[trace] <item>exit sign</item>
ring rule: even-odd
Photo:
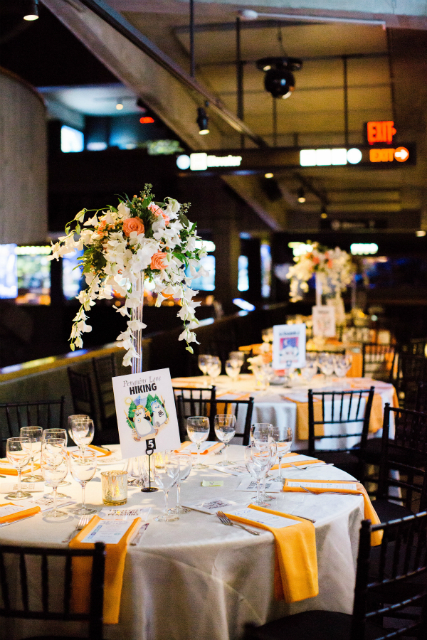
[[[390,145],[393,143],[393,137],[397,132],[394,126],[394,121],[371,121],[366,123],[366,138],[370,146],[378,143]]]

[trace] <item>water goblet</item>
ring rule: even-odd
[[[208,363],[208,368],[207,366],[208,373],[211,378],[211,383],[214,384],[215,380],[221,373],[221,369],[222,367],[220,358],[216,356],[211,356],[211,357]]]
[[[251,476],[256,480],[257,486],[257,495],[254,503],[260,506],[269,506],[270,503],[263,498],[261,494],[261,480],[266,477],[266,475],[271,465],[271,454],[269,450],[263,448],[261,449],[253,445],[250,445],[245,448],[244,458],[246,467]]]
[[[198,364],[199,368],[202,372],[202,374],[207,376],[208,374],[208,367],[209,361],[211,357],[210,355],[203,354],[198,356]]]
[[[271,428],[274,426],[270,423],[254,423],[251,427],[251,442],[257,445],[266,444],[272,440],[271,435]]]
[[[196,444],[198,453],[197,454],[197,464],[193,467],[197,469],[205,468],[205,465],[202,465],[200,461],[200,446],[203,441],[207,440],[209,434],[210,426],[208,417],[199,416],[195,416],[187,418],[187,432],[189,437],[192,442]]]
[[[229,353],[229,358],[230,360],[234,360],[240,363],[240,367],[244,367],[243,366],[245,362],[245,353],[242,351],[233,351]]]
[[[236,431],[236,418],[234,414],[217,414],[214,419],[214,427],[217,438],[224,443],[224,458],[218,465],[224,466],[228,465],[228,447],[229,443],[234,436]]]
[[[21,477],[22,469],[30,461],[32,444],[29,438],[21,437],[12,437],[7,439],[6,444],[6,456],[8,460],[18,473],[18,489],[10,493],[6,496],[6,499],[15,500],[19,500],[33,497],[30,493],[22,491]]]
[[[226,374],[230,377],[233,382],[236,382],[238,378],[240,373],[241,365],[239,361],[234,359],[230,359],[225,361],[225,368]]]
[[[180,458],[176,455],[172,453],[166,453],[164,466],[156,470],[155,481],[158,487],[162,489],[165,497],[165,506],[163,514],[155,518],[156,521],[164,521],[166,522],[175,520],[179,518],[178,513],[170,509],[169,508],[169,491],[179,479],[180,471]]]
[[[87,515],[95,512],[96,510],[85,505],[85,489],[87,482],[93,478],[95,474],[97,466],[97,457],[95,451],[86,449],[82,450],[70,452],[70,468],[73,478],[82,485],[82,504],[73,512],[77,515]]]
[[[63,439],[63,445],[66,449],[68,441],[68,437],[66,429],[60,428],[50,428],[48,429],[44,429],[43,432],[42,443],[50,439]],[[70,482],[64,479],[59,482],[58,486],[66,486],[70,485]],[[57,493],[57,497],[63,499],[69,497],[65,494],[61,493]],[[52,497],[52,494],[47,493],[42,496],[47,499]]]
[[[191,510],[181,505],[181,483],[186,480],[189,476],[191,472],[192,468],[192,463],[191,456],[187,456],[187,458],[180,458],[180,470],[178,479],[176,483],[177,495],[177,503],[176,507],[172,511],[178,514],[182,513],[186,513]]]
[[[53,500],[53,509],[48,514],[47,519],[68,517],[67,513],[57,509],[57,488],[61,480],[65,478],[69,470],[68,463],[68,456],[63,439],[50,438],[42,442],[41,461],[41,469],[45,482],[52,486],[53,490],[52,498]]]
[[[306,381],[308,383],[310,383],[312,379],[317,373],[317,362],[312,360],[307,360],[305,366],[301,369],[301,373],[303,377]]]
[[[68,417],[68,433],[75,443],[82,451],[92,442],[94,435],[94,425],[93,421],[89,416],[83,415],[72,415]]]
[[[292,427],[286,427],[280,430],[278,426],[271,426],[271,436],[277,445],[277,457],[279,461],[279,476],[280,480],[283,480],[282,475],[282,470],[281,465],[283,456],[290,451],[293,439],[293,432]]]
[[[334,371],[334,360],[332,356],[328,354],[321,354],[319,358],[319,365],[321,372],[325,375],[327,383],[329,381]]]
[[[346,375],[352,365],[352,357],[348,355],[340,355],[335,357],[334,370],[338,378],[343,379]]]
[[[43,476],[34,474],[34,458],[35,454],[41,452],[41,444],[43,432],[43,428],[36,426],[29,426],[25,427],[21,427],[20,432],[21,436],[29,439],[31,448],[31,456],[30,460],[31,466],[31,471],[29,475],[22,479],[22,482],[38,482],[43,481]]]

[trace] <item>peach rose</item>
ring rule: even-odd
[[[143,222],[138,218],[129,218],[124,221],[123,226],[123,231],[125,235],[129,237],[131,232],[136,231],[138,235],[145,232],[145,228]]]
[[[166,259],[166,255],[163,251],[159,251],[153,255],[151,259],[151,262],[150,267],[153,269],[165,269],[167,266]]]
[[[152,213],[158,217],[160,215],[162,216],[164,220],[166,225],[168,224],[170,220],[166,213],[165,213],[163,209],[162,209],[154,203],[152,201],[148,207],[148,208]]]

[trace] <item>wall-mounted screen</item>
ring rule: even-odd
[[[84,149],[84,134],[80,131],[69,126],[63,125],[61,128],[61,151],[65,153],[74,152],[82,152]]]
[[[207,255],[201,259],[201,264],[204,269],[209,273],[204,276],[194,278],[191,285],[194,290],[205,291],[214,291],[215,287],[215,256],[211,255]]]
[[[51,246],[17,246],[16,250],[18,285],[18,295],[16,300],[17,304],[49,305],[51,300],[50,292],[51,284],[51,262],[48,258],[51,252]]]
[[[74,299],[80,292],[85,285],[82,276],[81,269],[77,260],[83,255],[83,251],[76,251],[73,253],[63,255],[62,268],[63,296],[68,300]]]
[[[4,244],[0,246],[0,298],[5,299],[12,299],[16,298],[18,285],[17,277],[16,254],[16,244]]]

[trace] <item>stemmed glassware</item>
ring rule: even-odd
[[[165,508],[163,514],[155,518],[156,521],[172,521],[179,518],[178,513],[170,509],[169,508],[169,491],[179,479],[180,471],[180,458],[173,453],[165,453],[165,459],[163,467],[156,469],[155,482],[158,487],[162,489],[165,497]]]
[[[200,446],[203,441],[207,440],[209,434],[210,426],[208,417],[199,416],[195,416],[187,418],[187,432],[189,437],[192,442],[196,444],[198,453],[197,454],[197,464],[193,467],[197,469],[205,468],[205,465],[201,464],[200,451]]]
[[[233,351],[229,353],[229,359],[231,360],[235,360],[240,363],[240,368],[242,368],[244,364],[245,360],[245,356],[244,352],[240,351]]]
[[[261,480],[265,478],[268,471],[272,465],[272,460],[271,449],[268,447],[262,447],[260,448],[253,444],[246,447],[244,456],[246,468],[252,477],[256,479],[257,485],[257,495],[254,503],[260,506],[269,506],[270,503],[263,498],[261,494]]]
[[[72,415],[68,417],[68,433],[75,443],[83,451],[92,442],[94,435],[94,424],[92,419],[86,415]]]
[[[317,373],[318,366],[316,360],[312,360],[307,358],[306,363],[306,364],[301,370],[301,374],[307,383],[310,383],[312,379]]]
[[[352,357],[348,355],[335,355],[334,370],[338,378],[343,379],[346,375],[352,365]]]
[[[280,480],[283,480],[282,475],[282,470],[281,465],[283,456],[290,451],[293,439],[293,431],[291,427],[286,427],[282,430],[277,426],[271,426],[270,433],[272,439],[276,442],[277,446],[277,457],[279,461],[279,476]]]
[[[224,466],[229,464],[227,457],[228,457],[228,447],[229,443],[236,433],[236,418],[234,414],[217,414],[214,419],[214,427],[217,438],[225,444],[223,461],[218,464]]]
[[[53,510],[48,513],[48,519],[53,518],[68,517],[67,513],[57,509],[57,488],[61,480],[65,478],[68,472],[68,457],[66,449],[64,445],[64,440],[60,438],[50,438],[42,442],[41,461],[41,470],[46,483],[53,487]]]
[[[10,493],[6,496],[6,499],[19,500],[33,497],[30,493],[22,491],[21,477],[22,469],[29,461],[31,457],[32,445],[29,438],[21,437],[12,437],[7,439],[6,444],[6,455],[8,460],[18,473],[18,489]]]
[[[86,449],[84,450],[70,452],[70,468],[73,478],[82,485],[82,504],[73,512],[77,515],[87,515],[95,512],[96,510],[85,505],[85,488],[87,483],[94,477],[97,466],[97,459],[96,452],[91,450]]]
[[[327,381],[329,381],[334,371],[334,367],[335,365],[333,356],[329,354],[324,353],[319,356],[319,366],[322,372],[325,376]]]
[[[182,513],[186,513],[191,510],[181,506],[181,483],[186,480],[189,476],[191,472],[192,468],[192,464],[191,455],[187,459],[180,458],[180,470],[178,479],[176,484],[177,492],[177,503],[176,507],[172,511],[178,514]]]
[[[207,369],[209,375],[211,379],[211,383],[213,384],[218,376],[221,374],[221,369],[222,367],[220,358],[217,356],[211,356],[208,362]]]
[[[211,356],[206,354],[202,354],[198,356],[198,364],[199,368],[202,372],[202,374],[207,376],[208,374],[208,367]]]
[[[271,440],[271,430],[273,426],[271,423],[254,423],[251,427],[251,442],[258,446],[260,445],[269,443]]]
[[[230,359],[225,361],[225,368],[226,374],[230,377],[233,382],[237,381],[239,377],[241,366],[240,361],[235,359]]]
[[[25,427],[21,427],[20,432],[21,437],[28,438],[30,442],[31,458],[30,456],[31,470],[30,475],[26,476],[21,482],[38,482],[43,481],[43,476],[34,474],[34,458],[35,454],[41,452],[41,444],[43,432],[43,428],[36,426],[29,426]]]
[[[42,443],[52,438],[57,439],[62,439],[64,442],[64,447],[67,447],[68,440],[67,431],[62,428],[50,428],[43,430]],[[70,484],[70,482],[64,479],[59,482],[58,486],[66,486]],[[57,498],[66,498],[69,497],[62,493],[57,493]],[[43,495],[43,498],[51,498],[52,494],[47,493]]]

